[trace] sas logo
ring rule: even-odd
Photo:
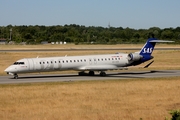
[[[152,53],[153,49],[154,48],[143,48],[143,53]]]

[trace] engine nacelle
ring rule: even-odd
[[[138,61],[142,58],[144,57],[142,56],[137,53],[129,53],[127,57],[128,60],[131,61]]]

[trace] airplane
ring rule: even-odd
[[[156,43],[163,42],[172,42],[174,41],[160,40],[159,40],[155,38],[149,38],[145,44],[139,52],[129,53],[130,54],[124,53],[107,54],[99,55],[94,55],[74,56],[53,57],[48,57],[38,58],[40,57],[34,58],[27,58],[21,59],[15,62],[3,71],[7,72],[7,74],[12,75],[13,75],[14,79],[18,79],[18,74],[21,73],[43,72],[55,71],[70,70],[77,70],[79,75],[87,75],[94,76],[96,71],[100,72],[100,76],[106,76],[106,72],[104,71],[113,70],[117,70],[131,66],[135,66],[150,60],[154,58],[155,57],[151,56],[152,53],[156,44]],[[145,66],[145,68],[146,68],[151,65],[154,61],[151,61],[150,63]],[[90,72],[86,73],[86,71]]]

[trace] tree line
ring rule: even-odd
[[[172,28],[167,28],[161,29],[157,27],[152,27],[148,29],[139,29],[116,27],[99,27],[91,26],[87,27],[82,25],[70,24],[71,25],[67,25],[61,26],[62,25],[50,26],[39,25],[31,26],[33,25],[26,26],[28,25],[14,26],[10,25],[6,26],[0,26],[0,38],[4,38],[9,41],[13,41],[17,43],[25,42],[29,44],[38,44],[42,42],[42,41],[55,42],[63,42],[79,44],[111,44],[132,43],[144,43],[148,38],[153,37],[160,39],[169,40],[174,40],[176,44],[180,42],[180,27]]]

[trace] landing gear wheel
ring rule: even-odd
[[[94,71],[89,71],[89,75],[92,76],[94,76]]]
[[[14,74],[14,79],[18,79],[18,75],[16,74]]]
[[[83,71],[81,72],[79,72],[78,75],[81,76],[85,75],[85,72]]]
[[[102,71],[100,72],[100,76],[106,76],[106,73]]]

